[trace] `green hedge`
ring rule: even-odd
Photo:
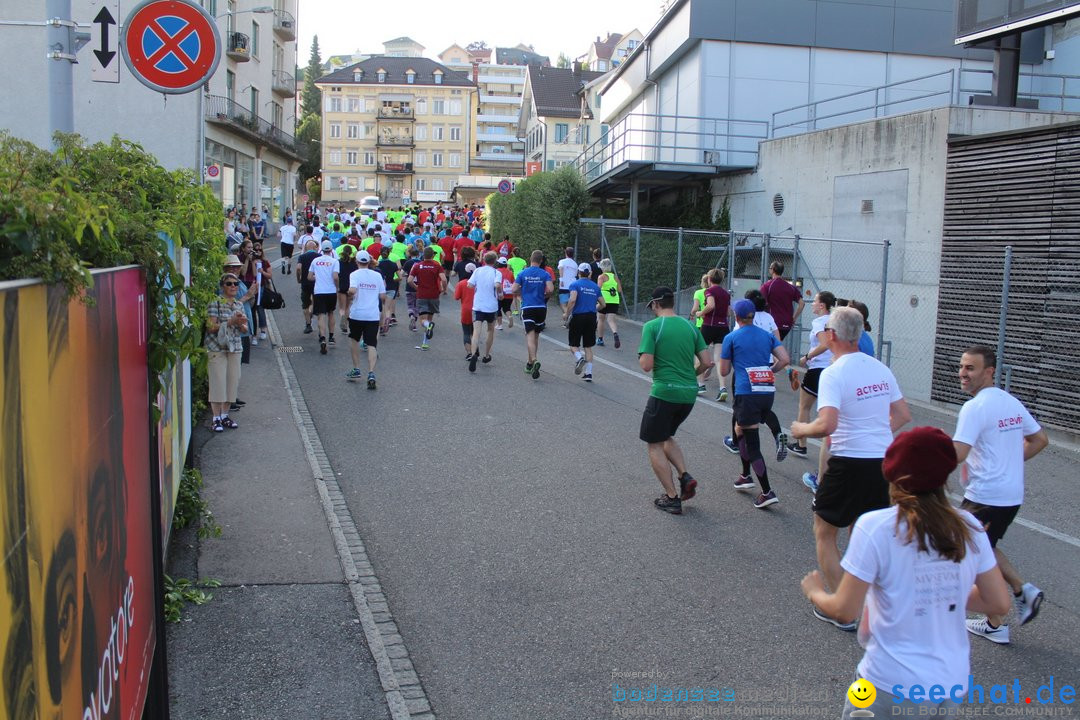
[[[47,283],[64,285],[70,297],[88,300],[83,291],[91,285],[90,269],[135,264],[145,267],[153,317],[148,349],[153,393],[158,392],[158,374],[184,359],[192,358],[195,387],[205,378],[205,354],[199,351],[206,308],[216,292],[224,258],[223,216],[220,201],[189,171],[168,171],[138,145],[115,137],[111,142],[88,145],[76,135],[57,135],[58,147],[52,153],[4,132],[0,132],[0,279],[40,278]],[[187,290],[190,307],[179,305],[175,314],[168,314],[169,301],[185,289],[183,278],[168,255],[159,231],[190,251],[192,284]]]
[[[497,243],[505,235],[509,235],[513,243],[522,248],[526,257],[534,249],[543,249],[552,265],[563,256],[562,249],[567,246],[573,246],[579,222],[589,203],[589,194],[579,173],[570,165],[558,170],[538,173],[526,179],[517,181],[514,193],[506,195],[496,193],[488,196],[485,205],[487,228]]]

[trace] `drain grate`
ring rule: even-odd
[[[283,353],[299,353],[304,351],[304,348],[301,346],[278,346],[276,351]]]

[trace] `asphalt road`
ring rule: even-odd
[[[700,489],[679,518],[656,511],[651,502],[660,492],[636,432],[650,386],[636,364],[638,326],[622,323],[623,349],[600,348],[591,386],[573,374],[564,331],[553,321],[541,346],[542,374],[536,382],[522,373],[526,349],[520,327],[497,334],[493,362],[470,374],[465,363],[456,303],[445,299],[430,352],[419,351],[419,334],[408,331],[403,300],[398,302],[401,323],[380,344],[377,392],[343,378],[351,363],[343,334],[327,356],[319,356],[316,335],[303,335],[294,282],[282,283],[290,308],[274,313],[284,345],[304,348],[288,354],[322,441],[437,717],[446,719],[609,718],[629,705],[612,699],[624,688],[650,685],[730,689],[732,702],[678,704],[679,714],[748,714],[764,717],[838,716],[860,652],[855,637],[814,619],[798,585],[803,573],[815,567],[809,494],[798,477],[817,463],[793,457],[768,469],[781,503],[764,511],[753,508],[752,495],[731,489],[740,463],[720,445],[731,420],[727,408],[702,400],[677,435]],[[1021,517],[1065,534],[1065,540],[1016,524],[1001,545],[1025,577],[1045,589],[1047,600],[1037,621],[1014,631],[1010,647],[972,639],[972,668],[976,682],[989,686],[1019,679],[1026,692],[1049,681],[1080,685],[1080,572],[1078,500],[1074,452],[1052,449],[1028,464],[1029,492]],[[793,420],[794,394],[782,387],[776,409],[784,425]],[[954,427],[948,415],[917,408],[916,423]],[[660,702],[634,705],[664,711]]]

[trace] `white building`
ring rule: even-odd
[[[527,168],[531,164],[533,170],[552,170],[575,161],[592,138],[588,136],[588,124],[582,127],[584,88],[605,74],[597,71],[533,66],[529,65],[517,130],[524,137]]]
[[[225,205],[267,206],[273,218],[279,218],[285,208],[295,205],[296,171],[300,163],[293,144],[295,121],[291,99],[295,96],[296,34],[296,0],[274,0],[272,8],[255,0],[204,0],[204,8],[215,17],[223,45],[220,64],[208,84],[209,91],[165,96],[144,86],[131,73],[118,54],[112,61],[119,65],[119,84],[91,82],[92,47],[88,45],[78,52],[79,62],[73,66],[74,131],[92,142],[109,140],[115,135],[139,143],[168,169],[187,168],[197,171],[202,163],[217,165],[218,178],[210,184]],[[47,75],[49,60],[45,59],[45,27],[0,25],[0,60],[13,71],[8,85],[18,100],[0,104],[0,126],[42,147],[49,147]],[[45,0],[0,3],[0,21],[38,21],[45,16]],[[87,27],[101,6],[89,0],[72,0],[72,20]]]

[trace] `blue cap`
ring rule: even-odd
[[[755,314],[756,310],[754,303],[748,299],[738,299],[733,305],[733,311],[736,317],[736,318],[743,319],[751,317]]]

